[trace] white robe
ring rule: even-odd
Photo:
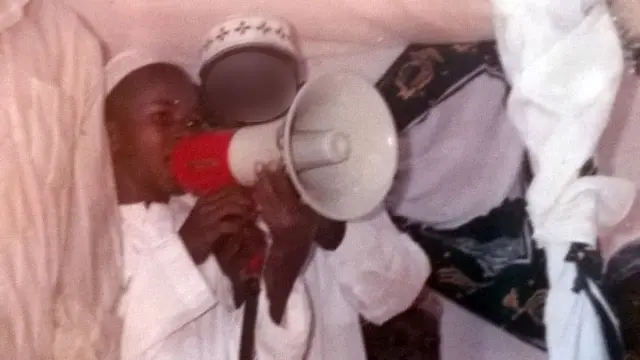
[[[400,136],[401,160],[399,166],[398,177],[389,197],[390,206],[399,214],[413,220],[418,220],[436,228],[454,228],[488,212],[502,203],[513,188],[521,179],[520,175],[524,153],[524,145],[512,123],[507,119],[504,102],[507,94],[507,85],[500,79],[484,73],[465,85],[459,92],[416,119]]]
[[[316,248],[302,277],[311,297],[313,320],[309,348],[304,360],[331,360],[335,359],[362,360],[366,358],[359,318],[361,316],[374,323],[380,324],[408,308],[412,304],[423,287],[430,272],[430,264],[423,250],[407,236],[396,229],[386,212],[380,211],[370,219],[348,223],[346,233],[341,245],[334,251],[327,251]],[[188,196],[177,199],[172,203],[174,211],[184,214],[188,213],[194,201]],[[278,359],[294,359],[283,356]]]
[[[355,360],[366,360],[365,352],[359,320],[360,315],[371,322],[381,324],[407,309],[415,300],[422,289],[431,270],[430,263],[425,253],[409,236],[398,231],[385,211],[380,211],[371,219],[348,223],[346,233],[341,245],[333,252],[317,248],[304,275],[305,282],[311,295],[315,320],[308,360],[344,359]]]
[[[104,89],[100,43],[73,13],[57,0],[0,0],[0,352],[3,359],[117,360],[121,326],[115,309],[121,289],[119,262],[121,254],[115,189],[103,117]]]
[[[121,304],[121,312],[124,319],[124,327],[122,335],[122,360],[167,360],[171,359],[208,360],[232,360],[238,358],[243,309],[236,310],[232,304],[230,283],[223,275],[213,257],[198,267],[193,262],[177,232],[189,211],[178,211],[172,205],[152,204],[147,208],[143,203],[120,206],[123,224],[124,248],[124,276],[126,292]],[[303,283],[299,280],[294,287],[287,304],[285,316],[280,326],[272,322],[268,309],[268,300],[263,290],[259,298],[258,316],[256,322],[256,354],[258,360],[302,359],[307,347],[312,315],[308,296]]]

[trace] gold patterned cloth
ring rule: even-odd
[[[498,205],[462,224],[446,230],[438,230],[418,219],[409,219],[396,213],[395,223],[406,232],[429,254],[434,270],[429,282],[431,288],[474,313],[535,346],[544,347],[544,328],[542,314],[547,292],[544,254],[533,247],[525,209],[524,191],[528,178],[524,175],[512,179],[515,185],[508,195],[496,198]],[[484,42],[475,44],[431,45],[412,44],[399,57],[378,83],[378,87],[392,109],[398,128],[406,132],[413,132],[415,119],[426,122],[447,120],[427,116],[422,120],[423,114],[441,111],[441,104],[450,101],[458,106],[462,114],[470,113],[462,95],[486,79],[502,79],[503,75],[494,42]],[[505,92],[487,96],[494,101],[497,96],[497,113],[505,107]],[[516,153],[516,168],[525,168],[522,153]],[[416,142],[430,142],[441,140],[430,138],[411,138]],[[476,116],[475,121],[496,121],[495,119]],[[496,111],[491,104],[489,113]],[[502,165],[507,166],[502,158]]]

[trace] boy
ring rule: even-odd
[[[130,51],[113,58],[106,67],[108,92],[106,104],[106,119],[114,164],[118,197],[123,225],[126,294],[121,304],[124,321],[122,359],[128,359],[237,359],[246,281],[243,271],[254,251],[265,251],[266,244],[262,232],[255,228],[255,207],[253,199],[244,189],[234,188],[200,198],[190,212],[180,213],[181,200],[174,197],[183,194],[168,170],[169,155],[176,140],[198,126],[197,90],[183,70],[140,52]],[[306,235],[295,228],[273,226],[280,231],[272,240],[262,277],[256,326],[255,351],[258,359],[300,359],[305,352],[311,317],[307,295],[303,284],[296,279],[309,249],[298,245],[296,237]],[[262,185],[254,190],[260,206],[267,211],[273,207],[269,186],[271,174],[265,170],[259,173]]]

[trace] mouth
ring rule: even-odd
[[[171,152],[169,152],[165,154],[163,159],[164,163],[167,167],[167,169],[170,169],[172,164],[173,157]]]
[[[172,168],[172,160],[171,156],[167,155],[163,157],[163,164],[168,173],[173,173]]]

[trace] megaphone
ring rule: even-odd
[[[256,180],[255,164],[282,159],[290,180],[303,201],[317,212],[327,218],[343,221],[356,219],[368,214],[382,202],[390,189],[397,169],[398,159],[398,139],[392,115],[384,100],[375,88],[365,80],[357,76],[348,74],[327,74],[305,84],[298,93],[286,117],[269,123],[245,127],[231,131],[213,131],[184,138],[175,146],[171,161],[171,169],[176,179],[186,190],[197,194],[211,191],[230,184],[253,186]]]

